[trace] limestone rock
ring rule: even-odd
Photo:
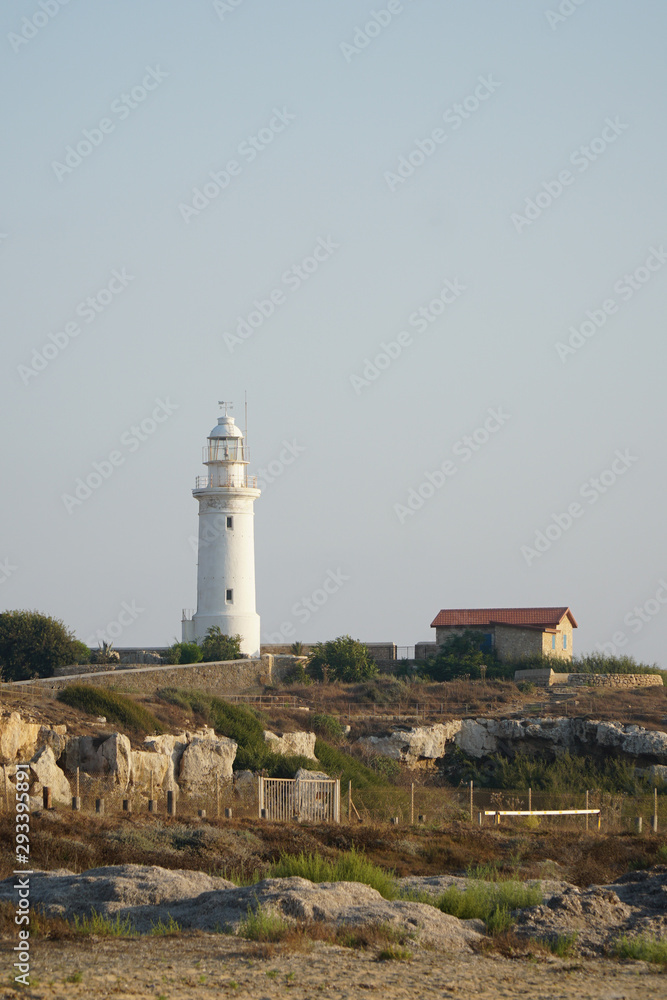
[[[380,754],[405,763],[412,768],[418,767],[421,761],[436,760],[444,756],[446,744],[452,742],[463,726],[459,719],[448,723],[394,730],[390,735],[377,737],[362,737],[357,742],[368,749]]]
[[[269,731],[264,731],[264,739],[270,746],[271,750],[277,753],[290,756],[303,756],[313,760],[317,760],[315,752],[316,733],[302,731],[298,732],[286,733],[281,737]]]
[[[456,745],[467,755],[476,758],[480,758],[495,752],[498,746],[498,738],[491,734],[483,723],[486,720],[462,720],[461,728],[455,739]]]
[[[151,775],[153,780],[153,789],[156,794],[161,789],[165,791],[175,788],[174,769],[170,758],[165,754],[146,751],[131,751],[131,783],[134,788],[149,795],[151,787]]]
[[[254,772],[247,770],[234,772],[233,776],[234,782],[234,791],[237,796],[241,798],[247,798],[254,796],[257,782],[257,777]]]
[[[33,806],[42,806],[42,791],[44,787],[49,787],[52,792],[53,803],[71,806],[71,799],[72,795],[69,783],[63,771],[57,766],[53,750],[49,747],[42,747],[34,756],[30,762],[31,783],[30,794]]]
[[[482,936],[467,923],[424,903],[386,900],[371,886],[352,882],[314,884],[302,878],[266,879],[252,886],[240,888],[225,880],[193,871],[172,871],[153,866],[123,865],[89,870],[79,875],[68,872],[36,872],[31,878],[31,902],[50,916],[59,915],[71,919],[76,915],[89,915],[93,909],[104,916],[128,918],[138,932],[146,932],[160,920],[167,922],[170,916],[184,929],[195,928],[209,931],[222,927],[237,929],[249,910],[259,907],[278,914],[288,921],[319,921],[334,926],[351,926],[369,924],[387,924],[401,931],[410,931],[421,941],[449,951],[466,951]],[[0,883],[0,900],[15,900],[14,876]]]
[[[64,756],[64,765],[69,774],[75,772],[78,766],[82,772],[93,775],[113,775],[123,792],[127,789],[131,773],[131,747],[128,737],[120,733],[114,733],[110,735],[74,737],[68,741]]]
[[[36,748],[41,727],[39,723],[30,723],[25,721],[18,712],[12,712],[7,716],[3,717],[0,721],[0,763],[25,762],[33,756]]]
[[[230,781],[232,777],[232,767],[238,745],[235,741],[225,737],[209,738],[194,737],[181,756],[178,781],[183,790],[196,795],[210,794],[215,787],[216,774],[224,781]]]

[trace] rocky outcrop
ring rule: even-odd
[[[555,941],[559,937],[576,934],[574,948],[580,955],[593,956],[604,954],[618,937],[625,935],[631,937],[641,934],[656,938],[664,938],[667,921],[665,905],[667,898],[667,866],[661,865],[649,870],[631,872],[621,877],[612,885],[590,887],[582,890],[572,886],[552,896],[546,904],[521,911],[514,929],[519,936]]]
[[[455,746],[468,756],[479,759],[498,753],[511,757],[518,751],[528,751],[556,756],[564,752],[613,754],[634,759],[647,765],[667,765],[667,733],[648,730],[638,726],[576,718],[561,718],[497,719],[478,718],[453,721],[445,724],[410,728],[400,727],[383,736],[363,737],[356,742],[365,749],[401,762],[414,769],[441,759]]]
[[[479,758],[498,752],[512,756],[521,744],[527,748],[531,745],[537,751],[546,749],[555,755],[564,751],[579,752],[612,751],[619,755],[667,764],[667,733],[647,730],[640,726],[573,718],[502,720],[481,718],[476,720],[464,720],[454,742],[468,756]]]
[[[193,871],[169,870],[154,866],[124,865],[89,870],[79,875],[68,872],[35,872],[30,881],[31,903],[50,916],[62,916],[72,920],[75,916],[90,915],[93,910],[104,916],[129,920],[138,932],[147,932],[161,920],[166,924],[171,916],[184,929],[218,930],[222,928],[236,932],[250,910],[260,908],[279,915],[288,922],[323,922],[333,927],[383,924],[415,936],[417,940],[447,951],[469,951],[471,945],[481,938],[481,934],[467,923],[424,903],[385,899],[371,886],[355,882],[313,883],[303,878],[266,879],[254,885],[240,888],[225,880]],[[14,876],[0,883],[0,900],[15,900]]]
[[[178,782],[182,790],[194,795],[209,795],[215,791],[217,776],[221,782],[229,782],[232,777],[232,767],[238,746],[236,742],[225,737],[209,738],[194,737],[184,750],[180,762]]]
[[[109,735],[72,737],[68,742],[63,758],[65,769],[68,773],[74,773],[77,767],[86,774],[104,776],[113,775],[122,792],[127,789],[131,774],[131,746],[128,737],[118,732]]]
[[[54,804],[71,806],[71,789],[65,774],[57,764],[51,747],[42,747],[30,761],[30,795],[33,808],[42,806],[42,793],[44,787],[50,787],[52,794],[52,800]]]
[[[287,733],[280,737],[269,731],[264,731],[264,738],[273,752],[289,756],[302,756],[313,760],[317,760],[315,752],[316,733],[302,731]]]
[[[360,738],[357,743],[368,750],[404,763],[412,769],[436,761],[444,756],[446,745],[451,744],[463,725],[459,719],[451,722],[429,726],[396,729],[386,736],[373,736]]]
[[[25,762],[34,754],[41,727],[39,723],[30,723],[23,720],[20,714],[15,711],[0,719],[0,762],[4,763]]]

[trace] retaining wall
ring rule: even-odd
[[[145,694],[151,694],[160,688],[169,687],[194,688],[211,694],[247,691],[281,683],[286,673],[297,663],[303,661],[291,656],[275,656],[267,654],[257,659],[245,659],[181,665],[123,667],[110,670],[89,672],[15,683],[20,684],[34,684],[40,687],[55,691],[72,683],[83,683],[112,688],[122,692]]]

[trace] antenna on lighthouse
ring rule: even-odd
[[[245,458],[247,462],[249,460],[248,449],[247,434],[248,436],[248,412],[247,395],[247,391],[244,391],[244,398],[245,420],[244,434],[245,440]]]

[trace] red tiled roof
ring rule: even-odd
[[[549,608],[508,608],[474,609],[449,609],[441,610],[431,624],[431,627],[464,626],[471,627],[487,626],[493,624],[503,624],[530,627],[554,628],[558,626],[564,617],[568,617],[574,629],[578,627],[575,619],[568,607],[551,607]]]

